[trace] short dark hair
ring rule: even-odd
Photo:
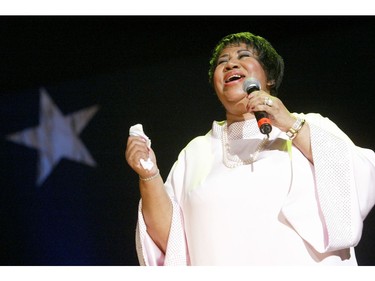
[[[264,69],[267,76],[268,81],[275,81],[271,87],[271,95],[277,96],[278,91],[279,87],[282,81],[284,73],[284,63],[283,59],[276,51],[268,41],[264,38],[253,34],[249,32],[241,32],[228,35],[222,38],[218,43],[213,50],[211,58],[209,64],[210,65],[208,74],[209,78],[209,82],[213,85],[213,75],[217,65],[218,56],[219,56],[223,49],[229,46],[236,46],[242,43],[246,44],[248,48],[250,48],[254,51],[256,58]]]

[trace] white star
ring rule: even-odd
[[[7,136],[7,140],[39,150],[37,185],[40,186],[49,175],[62,158],[65,158],[95,167],[96,163],[82,142],[79,138],[80,133],[98,110],[98,106],[93,106],[68,115],[64,116],[49,96],[46,90],[42,88],[40,91],[40,101],[39,126],[27,129]]]

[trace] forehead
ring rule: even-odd
[[[253,52],[253,50],[252,46],[248,45],[245,43],[231,43],[224,47],[219,54],[219,56],[221,56],[229,53],[236,52],[240,50],[248,50],[252,52]]]

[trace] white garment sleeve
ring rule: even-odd
[[[209,140],[210,131],[206,136],[197,137],[190,142],[180,153],[177,160],[171,170],[165,183],[165,188],[171,199],[173,208],[172,222],[165,256],[158,248],[147,233],[141,210],[141,200],[138,213],[138,221],[136,235],[136,242],[138,257],[141,265],[190,265],[190,259],[186,239],[183,215],[180,204],[183,200],[184,192],[197,185],[205,176],[208,172],[209,164],[211,160],[210,153],[206,154],[211,148]],[[203,159],[196,155],[206,155]],[[187,151],[194,151],[194,153],[190,153]]]
[[[282,212],[299,235],[320,253],[357,246],[362,234],[363,221],[375,203],[375,155],[373,151],[355,146],[349,138],[330,120],[317,114],[307,114],[305,117],[310,126],[311,142],[314,164],[310,166],[313,173],[313,184],[311,185],[294,171],[291,190],[286,203],[283,207]],[[293,170],[298,170],[298,160],[292,155]]]
[[[186,246],[184,232],[181,224],[182,220],[179,206],[176,202],[172,201],[173,211],[172,222],[168,240],[168,244],[165,255],[157,246],[147,232],[146,224],[145,224],[141,210],[142,206],[142,201],[140,199],[138,213],[138,221],[136,229],[136,249],[140,265],[147,266],[168,266],[187,265],[188,261],[188,257],[186,251]]]

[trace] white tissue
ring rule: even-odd
[[[149,149],[151,146],[151,141],[144,132],[142,124],[137,124],[132,126],[131,126],[129,130],[129,135],[132,136],[139,136],[146,140],[146,143]],[[150,156],[147,160],[141,159],[140,158],[140,163],[144,169],[149,170],[151,170],[152,169],[154,165],[150,158]]]
[[[150,171],[154,165],[150,158],[148,158],[146,162],[144,159],[140,159],[140,162],[143,168]]]

